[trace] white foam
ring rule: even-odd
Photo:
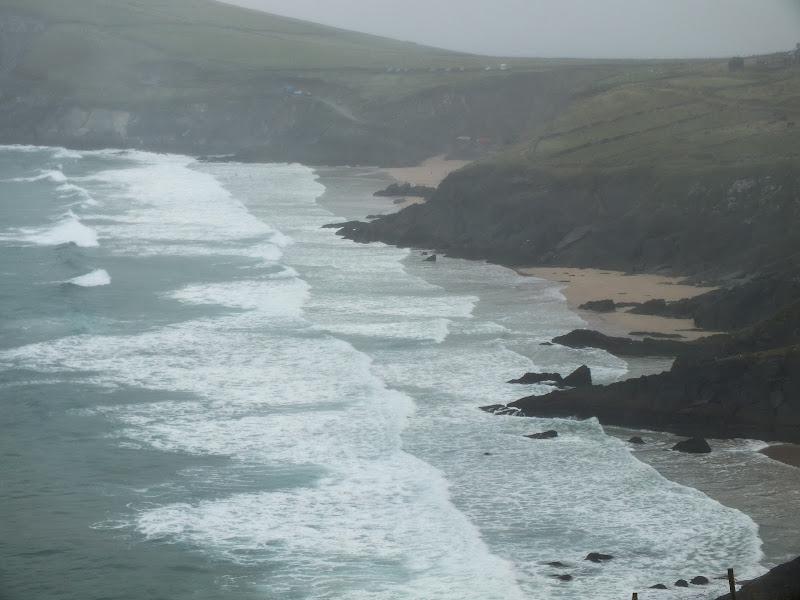
[[[262,316],[299,318],[303,313],[302,308],[308,297],[309,286],[299,278],[279,277],[260,280],[247,280],[214,284],[192,285],[167,295],[188,304],[212,304],[258,311]]]
[[[79,159],[84,157],[80,152],[64,148],[55,148],[54,157],[64,159]]]
[[[89,193],[86,189],[71,183],[63,183],[62,185],[58,186],[57,191],[61,192],[63,197],[70,198],[76,197],[80,198],[80,201],[73,203],[85,207],[92,206],[96,206],[99,204]]]
[[[58,245],[72,242],[81,247],[95,247],[99,245],[97,234],[92,228],[85,226],[72,212],[61,217],[54,225],[37,228],[21,228],[9,230],[0,235],[0,239],[32,243],[42,245]]]
[[[92,287],[109,285],[111,281],[110,277],[107,271],[102,269],[96,269],[89,273],[69,280],[68,283],[82,287]]]
[[[309,488],[260,494],[242,494],[195,504],[179,503],[142,511],[136,528],[149,538],[178,540],[205,548],[232,561],[248,563],[268,560],[286,565],[261,583],[267,597],[275,597],[284,588],[293,586],[309,598],[388,598],[443,599],[522,599],[512,565],[489,552],[473,525],[448,503],[446,484],[435,471],[423,462],[401,453],[345,473],[338,473]],[[335,566],[338,576],[319,576]]]
[[[13,178],[9,181],[18,182],[34,182],[44,180],[49,180],[53,182],[60,183],[66,182],[68,178],[64,174],[61,170],[48,170],[41,172],[38,176]]]
[[[129,168],[104,171],[84,178],[76,178],[96,197],[102,193],[104,206],[122,212],[115,214],[115,221],[97,226],[110,241],[112,248],[126,253],[144,251],[181,254],[186,246],[186,253],[191,254],[201,251],[204,244],[215,248],[205,248],[206,253],[230,251],[252,251],[253,242],[260,244],[261,254],[272,260],[279,256],[279,249],[289,244],[291,239],[256,218],[212,176],[192,168],[194,161],[189,157],[126,152],[123,157],[134,160]],[[242,244],[241,248],[224,248],[230,244]],[[267,244],[272,248],[265,250]]]

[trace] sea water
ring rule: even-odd
[[[603,351],[540,345],[582,324],[552,284],[490,265],[447,259],[423,263],[421,252],[345,241],[321,225],[376,210],[370,193],[382,186],[374,169],[313,169],[295,164],[208,164],[187,157],[128,151],[75,152],[56,148],[6,146],[0,154],[0,598],[178,599],[257,598],[415,599],[627,598],[636,590],[645,598],[708,597],[725,591],[725,581],[681,591],[647,591],[648,586],[702,574],[714,578],[734,566],[741,577],[764,572],[758,527],[748,516],[661,476],[596,422],[495,417],[477,409],[551,388],[504,383],[529,371],[568,372],[586,363],[599,383],[623,378],[628,365]],[[523,435],[556,428],[559,438],[538,442]],[[590,551],[611,554],[614,558],[599,565],[583,559]]]

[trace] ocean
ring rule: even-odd
[[[190,157],[114,150],[80,152],[50,147],[0,146],[0,599],[424,599],[627,598],[636,590],[642,598],[712,597],[727,590],[727,581],[715,579],[734,566],[741,577],[762,574],[766,563],[758,527],[750,516],[666,478],[596,422],[495,417],[476,408],[550,389],[504,383],[529,371],[569,372],[586,363],[599,383],[625,378],[630,365],[604,352],[541,345],[585,323],[567,308],[555,285],[492,265],[445,258],[425,263],[420,251],[346,241],[320,226],[391,207],[370,195],[387,183],[375,168],[315,169],[295,164],[201,163]],[[698,575],[712,578],[712,585],[659,592],[648,587]],[[529,440],[524,434],[558,429],[555,440]],[[614,555],[603,564],[583,560],[590,551]],[[666,441],[647,450],[667,462]]]

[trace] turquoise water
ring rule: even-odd
[[[660,476],[594,422],[492,417],[476,407],[511,400],[531,391],[504,382],[529,370],[568,372],[585,362],[600,383],[624,376],[627,364],[603,352],[539,345],[581,324],[552,285],[495,266],[445,259],[426,264],[418,252],[341,240],[324,223],[377,211],[370,193],[380,186],[372,169],[312,169],[299,165],[202,164],[188,157],[117,151],[76,152],[53,148],[0,147],[0,399],[3,411],[0,435],[0,587],[8,598],[375,598],[408,599],[620,598],[684,576],[763,572],[757,527],[749,517]],[[522,434],[556,428],[560,438],[540,444]],[[593,550],[615,555],[602,566],[581,560]],[[678,595],[712,596],[726,587],[717,584]],[[671,598],[674,592],[643,592],[642,597]],[[553,577],[566,571],[575,578],[567,583]]]

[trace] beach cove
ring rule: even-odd
[[[800,538],[800,515],[797,510],[800,487],[800,446],[789,444],[771,444],[748,440],[710,440],[717,452],[707,457],[670,452],[670,448],[682,438],[670,434],[608,426],[605,432],[622,440],[641,435],[650,443],[647,447],[630,447],[634,456],[657,469],[664,477],[699,490],[725,505],[741,510],[756,521],[765,544],[766,564],[773,566],[793,558],[799,552],[795,541]],[[523,276],[547,280],[556,285],[567,307],[584,321],[583,327],[608,335],[641,339],[648,334],[671,336],[684,340],[695,340],[718,332],[699,330],[691,320],[630,313],[625,309],[604,313],[578,308],[586,302],[609,299],[619,302],[640,303],[659,298],[668,302],[698,296],[716,288],[687,284],[683,278],[652,274],[632,274],[611,270],[541,267],[516,267],[514,271]],[[416,168],[382,170],[396,181],[436,186],[450,173],[463,166],[462,162],[435,157]],[[670,369],[672,358],[625,357],[629,372],[622,378],[635,377]],[[349,211],[338,215],[356,219],[356,211]],[[427,257],[417,254],[419,261]]]
[[[480,598],[571,597],[576,594],[615,598],[660,583],[700,575],[716,578],[734,561],[741,576],[761,574],[769,553],[752,518],[661,476],[594,421],[498,418],[476,409],[488,400],[510,402],[519,396],[519,387],[504,382],[531,369],[566,370],[591,363],[596,381],[614,381],[627,373],[627,363],[604,352],[543,346],[542,342],[582,324],[552,284],[495,265],[443,258],[431,265],[420,253],[382,245],[356,245],[321,227],[337,215],[379,209],[372,192],[387,180],[377,169],[310,168],[283,164],[200,163],[189,157],[124,151],[77,152],[54,148],[4,147],[3,178],[9,220],[0,238],[14,260],[2,268],[9,320],[0,359],[5,419],[3,433],[4,585],[13,595],[78,598],[92,594],[101,578],[107,595],[130,599],[168,588],[172,598],[270,597]],[[523,437],[537,430],[559,428],[559,439],[541,443]],[[616,557],[601,565],[585,559],[592,551]],[[708,596],[725,586],[714,582],[693,592]]]

